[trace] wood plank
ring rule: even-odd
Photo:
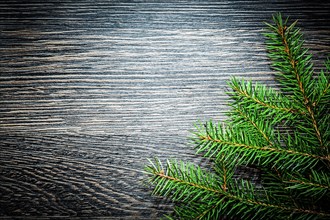
[[[203,163],[195,156],[192,147],[187,145],[189,132],[197,120],[205,121],[211,118],[217,121],[224,120],[227,108],[226,81],[233,76],[262,81],[270,85],[275,85],[263,41],[263,21],[270,21],[271,14],[279,11],[296,19],[305,34],[306,42],[316,60],[315,70],[319,70],[326,54],[330,52],[329,23],[330,2],[324,1],[278,1],[274,2],[264,1],[138,1],[64,0],[32,1],[2,0],[0,6],[0,218],[15,216],[62,216],[107,217],[112,219],[155,219],[172,210],[170,204],[150,196],[150,190],[141,184],[143,177],[142,170],[147,157],[176,158]]]

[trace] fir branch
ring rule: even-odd
[[[276,110],[271,114],[284,114],[288,117],[292,117],[292,113],[297,115],[297,113],[302,115],[307,114],[299,109],[292,106],[292,101],[283,96],[279,93],[275,92],[272,88],[267,88],[264,86],[257,84],[254,87],[251,82],[247,82],[246,84],[244,80],[239,81],[235,78],[232,78],[231,83],[228,85],[235,91],[229,93],[233,99],[239,100],[239,105],[246,104],[252,104],[253,102],[261,107],[268,109]]]
[[[329,176],[330,164],[329,146],[330,138],[330,83],[330,59],[326,63],[326,69],[320,73],[317,77],[313,77],[313,66],[311,62],[311,55],[307,54],[308,50],[303,48],[302,33],[295,27],[296,21],[288,26],[288,19],[283,20],[280,14],[273,16],[274,24],[267,24],[269,32],[264,35],[268,38],[266,43],[273,68],[279,72],[277,78],[283,88],[278,91],[259,84],[254,84],[233,78],[230,85],[233,91],[229,94],[233,100],[227,125],[215,124],[211,121],[204,124],[196,125],[196,131],[192,139],[197,152],[208,158],[214,163],[214,167],[208,171],[192,164],[168,160],[165,167],[158,159],[151,161],[146,168],[149,183],[154,186],[154,194],[167,197],[176,203],[175,212],[177,217],[185,219],[219,219],[224,216],[229,218],[254,219],[296,219],[300,220],[315,219],[330,219],[330,214],[326,206],[329,202],[330,196],[329,190],[330,184]],[[254,166],[260,171],[260,180],[254,181],[239,180],[235,172],[240,166]]]
[[[155,188],[154,193],[168,196],[174,201],[191,201],[195,201],[190,197],[195,193],[194,189],[199,189],[203,191],[198,195],[200,196],[204,195],[206,200],[211,197],[215,194],[219,194],[222,190],[220,185],[218,185],[218,179],[213,175],[204,171],[200,168],[193,165],[189,163],[186,164],[182,162],[179,164],[175,161],[167,161],[167,169],[165,170],[161,162],[156,158],[154,162],[150,160],[149,161],[151,165],[146,167],[146,173],[152,176],[151,182],[158,182]],[[171,194],[171,190],[177,189],[177,192],[183,191],[186,193],[177,193]],[[186,186],[192,187],[187,189]],[[165,183],[165,185],[158,183]]]
[[[267,121],[260,121],[260,117],[259,120],[255,120],[258,118],[258,113],[255,111],[250,111],[244,112],[244,109],[240,108],[233,109],[237,116],[238,115],[236,119],[234,120],[232,124],[238,123],[235,125],[240,125],[241,127],[240,123],[248,122],[246,124],[251,125],[252,129],[255,129],[258,133],[262,135],[262,136],[269,146],[273,146],[274,144],[272,140],[273,138],[273,134],[271,134],[272,130],[270,129],[272,129]],[[249,129],[250,126],[246,127],[244,126],[245,129]],[[257,144],[260,145],[260,143]]]
[[[270,58],[272,58],[274,67],[281,72],[282,79],[280,81],[287,91],[292,91],[296,97],[300,98],[309,115],[317,138],[322,148],[324,148],[324,144],[315,115],[313,103],[309,98],[314,92],[312,88],[308,87],[310,83],[312,75],[312,71],[311,56],[306,54],[308,50],[306,49],[301,49],[303,44],[302,37],[298,29],[295,28],[296,22],[287,27],[287,20],[283,23],[281,15],[279,15],[272,17],[276,25],[267,24],[273,32],[269,34],[265,34],[270,40],[267,42],[270,53]]]
[[[315,189],[318,190],[322,189],[327,190],[329,190],[329,185],[323,185],[311,182],[304,182],[299,180],[293,179],[291,179],[286,182],[288,183],[292,183],[300,185],[308,186],[312,186],[313,188],[316,187]],[[290,188],[295,188],[298,186],[296,185],[294,186],[287,187]]]
[[[226,196],[232,199],[240,201],[242,203],[243,203],[259,207],[265,207],[267,208],[281,210],[277,212],[278,214],[281,212],[300,213],[302,213],[314,215],[318,215],[324,217],[330,217],[330,214],[322,212],[306,209],[296,208],[278,205],[275,205],[270,203],[260,202],[249,199],[244,199],[240,197],[233,195],[231,195],[227,194]]]
[[[260,156],[256,158],[256,153],[262,153],[262,157],[272,157],[269,162],[277,160],[281,160],[281,162],[295,160],[299,159],[302,166],[310,165],[319,162],[319,160],[329,161],[329,158],[307,153],[303,153],[298,151],[286,149],[281,149],[278,145],[276,149],[270,145],[262,146],[253,145],[253,143],[250,143],[256,140],[249,140],[245,130],[242,131],[238,130],[233,131],[230,129],[224,129],[219,126],[214,126],[211,120],[205,127],[205,132],[196,133],[197,138],[195,140],[198,148],[197,153],[206,152],[203,154],[207,157],[213,156],[216,151],[216,154],[223,154],[232,155],[233,152],[243,151],[246,150],[244,156],[250,158],[249,161],[255,162]],[[283,167],[286,164],[282,164]],[[280,163],[279,161],[276,163]]]
[[[222,178],[222,182],[221,189],[225,192],[227,191],[228,187],[228,180],[232,178],[233,174],[233,171],[230,176],[228,172],[230,168],[228,166],[228,169],[224,163],[224,159],[223,161],[224,156],[223,156],[219,158],[221,159],[219,161],[218,159],[217,166],[218,164],[218,169],[215,170],[219,172],[217,173],[220,174]]]
[[[326,196],[330,197],[330,183],[329,176],[325,173],[322,171],[318,171],[312,170],[310,174],[309,173],[309,178],[307,178],[298,173],[288,175],[288,177],[284,178],[283,177],[283,182],[288,184],[287,188],[289,189],[293,189],[301,191],[300,195],[306,196],[310,198],[316,198],[320,199],[324,196]]]
[[[325,63],[325,70],[321,70],[321,71],[318,77],[318,81],[316,82],[314,86],[318,86],[319,88],[320,89],[316,90],[315,91],[313,98],[314,101],[313,106],[317,106],[321,103],[323,103],[329,105],[330,93],[330,59],[327,59]]]
[[[154,194],[170,197],[172,201],[179,201],[182,203],[189,203],[192,207],[194,203],[199,202],[199,206],[192,208],[190,206],[190,212],[189,219],[201,219],[208,214],[209,210],[213,212],[217,205],[223,202],[219,198],[223,191],[219,182],[219,178],[214,180],[215,176],[205,171],[202,171],[200,168],[188,163],[178,163],[175,161],[167,161],[167,168],[165,171],[162,164],[158,158],[153,161],[149,160],[151,165],[146,167],[146,172],[150,177],[149,181],[155,184]],[[184,216],[186,212],[180,209],[175,210]]]
[[[203,191],[204,193],[206,191],[214,196],[206,197],[210,200],[215,199],[216,202],[211,205],[207,209],[203,209],[194,219],[201,219],[218,206],[222,209],[227,209],[228,213],[233,212],[240,206],[246,206],[245,210],[245,214],[254,212],[259,209],[264,211],[269,208],[269,212],[276,210],[277,215],[283,212],[306,214],[311,215],[330,216],[330,214],[324,213],[319,211],[299,208],[289,207],[286,205],[274,204],[263,201],[258,201],[258,198],[254,196],[254,190],[251,184],[243,181],[234,187],[232,183],[228,191],[224,191],[219,188],[214,188],[210,186],[206,186],[205,183],[197,183],[191,178],[189,182],[182,174],[186,172],[186,169],[191,170],[191,166],[189,164],[185,165],[179,165],[174,162],[167,162],[168,172],[158,168],[163,166],[153,166],[147,171],[153,176],[152,181],[157,181],[154,193],[160,195],[170,196],[172,200],[177,201],[188,202],[181,197],[182,193],[182,186],[187,186],[192,187],[191,191],[195,192],[203,200],[205,200]],[[228,204],[236,201],[240,202],[240,205],[230,207],[223,204],[224,200]],[[189,204],[197,200],[190,198]],[[259,217],[255,215],[250,219],[255,219]],[[186,194],[189,189],[184,187]],[[165,173],[171,173],[174,175],[169,175]],[[192,194],[191,197],[197,197]],[[178,187],[179,184],[181,187]]]

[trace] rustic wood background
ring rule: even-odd
[[[194,123],[198,120],[204,121],[212,118],[217,121],[223,120],[227,102],[226,81],[232,76],[244,77],[274,85],[273,76],[268,66],[262,35],[265,21],[270,21],[273,13],[280,12],[299,20],[299,25],[305,34],[306,44],[314,55],[316,62],[315,70],[319,69],[330,49],[330,1],[246,1],[190,1],[162,0],[158,1],[54,0],[1,0],[0,5],[0,213],[0,218],[20,217],[106,217],[110,219],[155,219],[172,210],[170,204],[150,196],[150,190],[140,183],[144,176],[141,172],[149,157],[157,156],[163,159],[170,157],[199,162],[187,140]]]

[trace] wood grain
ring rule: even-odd
[[[263,21],[270,21],[271,15],[279,11],[296,19],[306,36],[306,44],[314,55],[316,63],[315,69],[319,70],[330,49],[329,21],[330,3],[326,1],[252,1],[138,1],[64,0],[35,1],[2,0],[0,6],[0,218],[21,217],[106,217],[110,219],[156,219],[171,210],[171,204],[150,196],[150,190],[141,183],[143,177],[142,170],[147,157],[178,158],[201,163],[187,143],[187,136],[197,120],[205,121],[211,118],[221,122],[227,109],[226,81],[233,76],[262,81],[270,85],[275,85],[263,43]]]

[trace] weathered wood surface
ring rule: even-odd
[[[306,35],[307,44],[315,55],[317,69],[330,50],[329,19],[330,1],[273,1],[166,1],[151,1],[57,0],[39,1],[1,0],[0,5],[0,214],[2,218],[13,216],[81,216],[94,217],[101,216],[118,219],[154,219],[171,210],[169,205],[150,196],[150,191],[139,182],[143,179],[142,170],[147,157],[158,156],[162,158],[171,157],[197,161],[192,148],[186,145],[189,132],[198,118],[202,121],[212,118],[222,121],[226,107],[226,81],[232,76],[244,77],[273,84],[273,76],[269,69],[261,34],[264,21],[270,21],[271,14],[279,11],[301,21],[299,25]]]

